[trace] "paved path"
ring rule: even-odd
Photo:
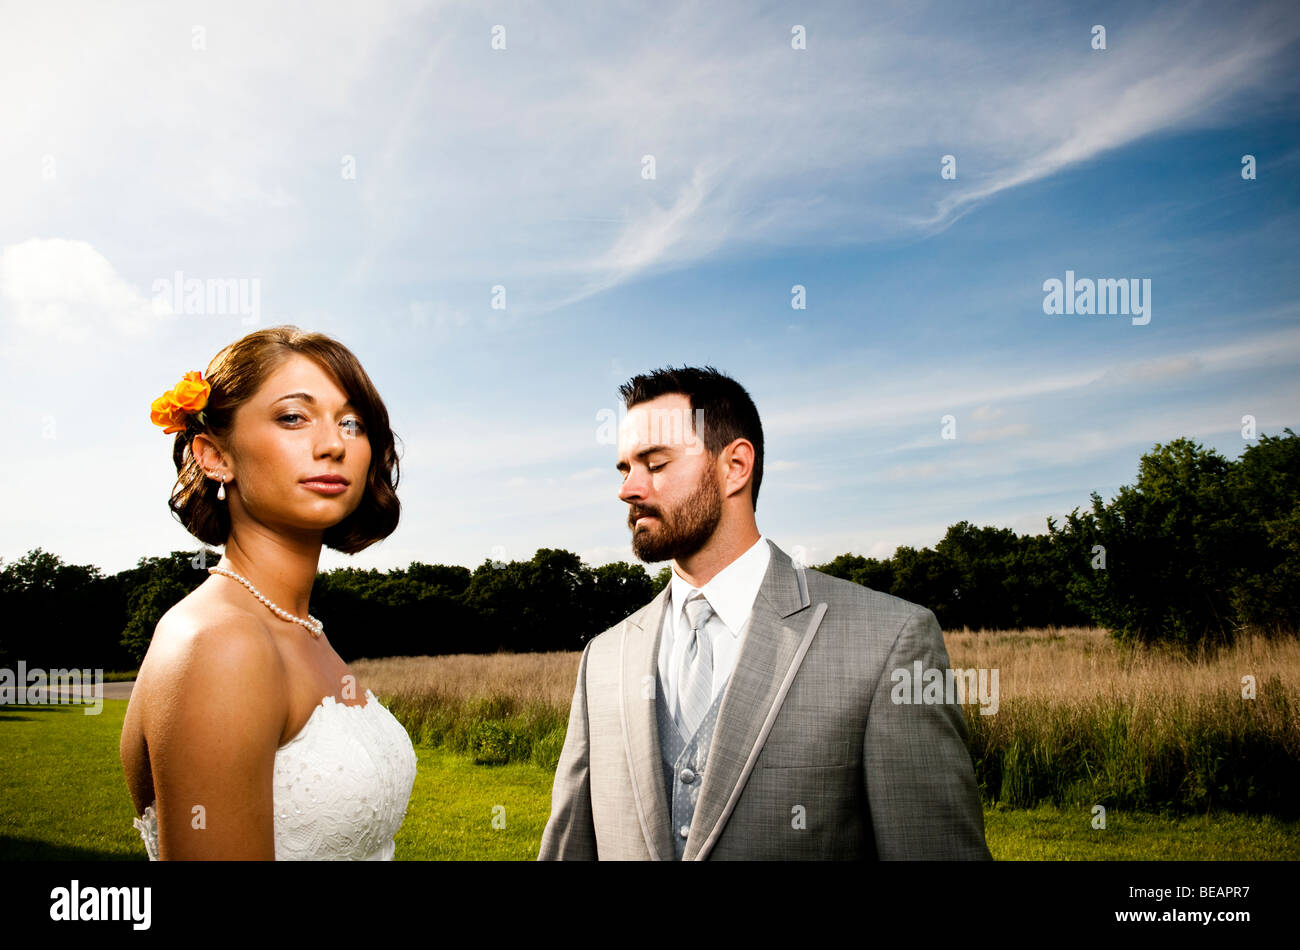
[[[135,680],[125,682],[106,682],[102,684],[103,691],[102,695],[104,699],[129,699]],[[94,690],[93,685],[89,688],[83,687],[79,689],[59,689],[59,696],[67,701],[80,699],[83,693],[89,701],[94,699]]]
[[[105,682],[103,685],[103,696],[107,699],[127,699],[130,697],[135,680],[123,682]]]

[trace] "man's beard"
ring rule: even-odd
[[[633,531],[632,544],[634,554],[641,560],[648,563],[688,557],[704,546],[712,536],[721,518],[722,504],[720,491],[706,470],[693,491],[678,508],[670,512],[633,506],[629,512],[629,524]],[[639,531],[635,527],[636,518],[645,514],[654,515],[659,523]]]

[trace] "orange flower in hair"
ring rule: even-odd
[[[200,371],[187,372],[176,386],[151,403],[151,420],[155,425],[164,426],[164,435],[185,430],[186,415],[194,415],[201,424],[206,424],[201,411],[207,404],[211,389],[210,384],[203,379]]]

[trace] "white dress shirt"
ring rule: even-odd
[[[683,604],[697,590],[704,594],[714,612],[700,634],[710,636],[713,649],[713,668],[710,700],[714,701],[729,679],[746,632],[753,605],[769,565],[771,554],[766,538],[760,535],[758,541],[700,588],[693,587],[673,570],[658,654],[659,679],[665,691],[665,701],[675,720],[680,718],[678,683],[682,653],[691,629]]]

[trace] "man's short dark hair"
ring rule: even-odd
[[[701,410],[705,421],[703,438],[705,449],[715,459],[725,447],[738,438],[745,438],[755,447],[751,481],[752,501],[755,511],[763,470],[763,432],[758,412],[750,395],[738,382],[710,366],[700,368],[684,366],[678,369],[670,367],[635,376],[619,388],[627,409],[666,394],[684,394],[689,398],[691,424]]]

